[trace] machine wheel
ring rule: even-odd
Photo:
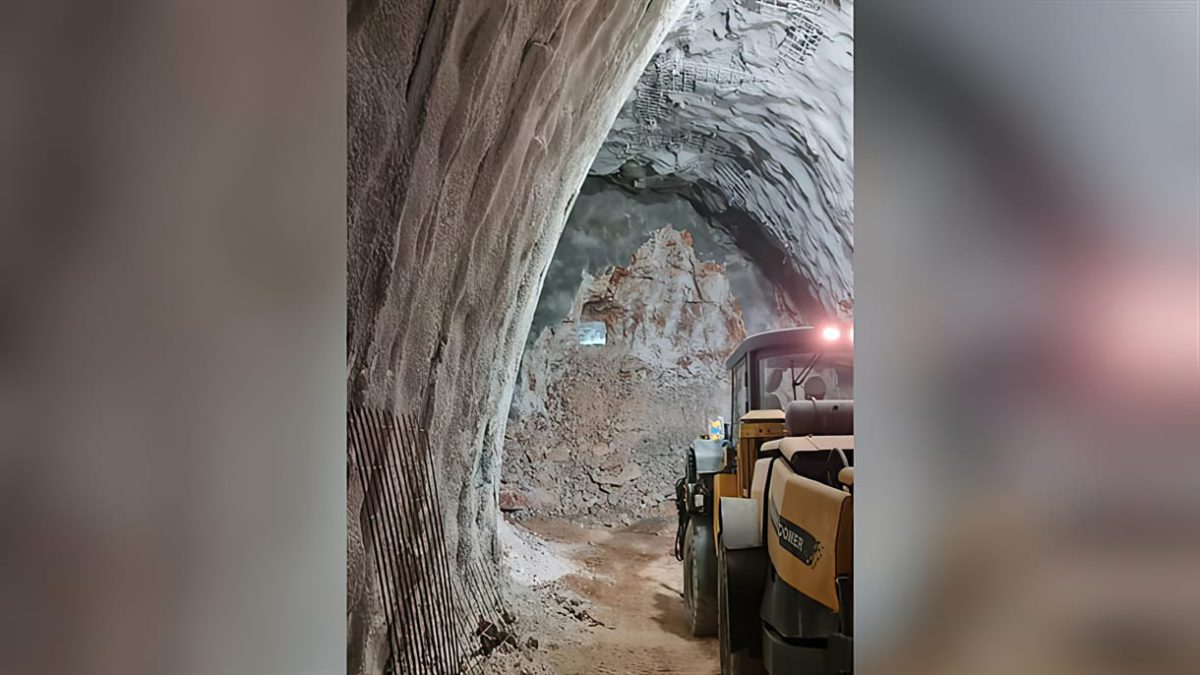
[[[721,675],[765,675],[766,671],[759,657],[761,653],[762,628],[758,610],[762,600],[761,583],[761,571],[754,568],[762,566],[760,551],[729,551],[719,546],[718,561],[718,599]],[[750,587],[759,586],[759,592],[746,597],[745,581],[750,581]],[[758,578],[759,584],[753,583]]]
[[[689,521],[685,535],[683,568],[684,574],[684,596],[685,614],[689,632],[696,637],[711,637],[717,635],[717,563],[711,527],[698,522],[697,518],[693,517]]]

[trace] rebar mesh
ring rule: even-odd
[[[748,8],[765,15],[779,17],[788,23],[783,41],[779,46],[779,66],[784,69],[794,69],[807,63],[827,36],[824,28],[816,19],[823,10],[826,0],[750,0]]]
[[[434,464],[426,433],[413,417],[399,417],[387,411],[367,408],[351,408],[348,412],[348,461],[363,490],[363,538],[376,570],[379,598],[388,639],[387,672],[406,675],[442,675],[482,672],[481,660],[501,643],[514,641],[509,627],[514,618],[505,610],[495,573],[477,560],[465,565],[458,564],[445,542]]]

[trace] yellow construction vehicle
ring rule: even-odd
[[[833,325],[768,331],[746,338],[726,361],[731,373],[731,423],[722,436],[711,432],[693,441],[687,453],[684,476],[676,483],[676,499],[680,517],[675,554],[684,564],[684,603],[689,627],[694,636],[720,635],[722,675],[769,672],[773,675],[852,673],[853,328]]]

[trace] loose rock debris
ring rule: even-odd
[[[515,636],[507,627],[498,625],[481,617],[475,632],[480,642],[480,654],[487,655],[502,647],[517,648],[517,641]],[[511,614],[505,613],[504,619],[510,626],[515,620]]]
[[[506,437],[500,509],[521,518],[531,515],[560,515],[595,523],[626,523],[640,518],[669,516],[673,511],[672,486],[682,467],[684,445],[707,428],[707,417],[724,413],[729,395],[723,359],[745,336],[745,326],[723,265],[698,259],[689,233],[666,227],[654,232],[626,265],[584,280],[564,323],[546,328],[525,355]],[[581,345],[575,332],[579,322],[604,321],[608,339],[604,345]]]

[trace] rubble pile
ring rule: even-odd
[[[729,387],[723,360],[745,335],[741,311],[720,263],[697,260],[690,234],[667,227],[654,232],[628,265],[615,267],[597,276],[586,275],[568,316],[559,324],[546,327],[525,356],[506,437],[499,508],[515,515],[535,513],[614,523],[670,512],[674,482],[682,470],[683,448],[703,431],[709,416],[726,414]],[[603,344],[581,344],[580,336],[594,330],[597,324],[603,324]]]

